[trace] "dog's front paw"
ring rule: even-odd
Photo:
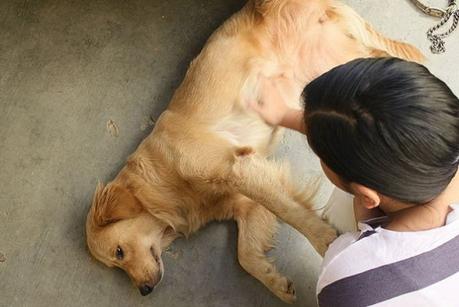
[[[318,232],[318,235],[317,240],[314,245],[315,248],[318,253],[323,257],[328,249],[329,245],[337,238],[337,230],[332,227],[328,225],[327,226],[322,228],[320,232]]]
[[[296,297],[295,288],[293,282],[289,279],[285,277],[283,277],[276,281],[273,291],[275,295],[285,302],[291,304],[295,302],[296,301]]]

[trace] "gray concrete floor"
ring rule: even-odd
[[[164,281],[151,296],[141,297],[123,272],[109,269],[92,260],[86,251],[83,225],[97,179],[108,181],[117,173],[126,157],[151,130],[152,122],[164,110],[173,91],[181,80],[189,62],[199,51],[206,39],[223,20],[243,5],[243,0],[97,1],[24,1],[2,0],[0,4],[0,295],[0,306],[285,306],[238,266],[236,258],[236,226],[232,223],[211,224],[188,240],[178,240],[164,256],[166,271]],[[458,63],[459,31],[448,40],[446,55],[430,56],[424,32],[435,20],[423,16],[405,1],[349,0],[350,4],[384,33],[414,43],[429,55],[429,67],[459,93]],[[320,261],[306,240],[284,224],[278,237],[280,247],[273,252],[281,270],[295,281],[298,295],[296,306],[315,306],[314,292]],[[291,159],[299,178],[320,174],[317,161],[308,150],[302,137],[291,133],[286,136],[277,156]],[[117,122],[120,136],[114,138],[106,129],[107,120]],[[324,200],[331,187],[325,180],[320,194]]]

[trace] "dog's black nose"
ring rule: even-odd
[[[142,296],[145,296],[149,294],[153,291],[154,287],[150,286],[146,284],[143,285],[138,288]]]

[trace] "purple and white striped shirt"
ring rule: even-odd
[[[347,306],[351,307],[368,306],[379,306],[402,307],[413,306],[419,307],[426,306],[459,306],[459,205],[452,205],[453,210],[449,213],[446,224],[441,227],[427,231],[409,232],[397,232],[384,229],[380,227],[374,228],[366,224],[359,224],[360,232],[345,233],[332,243],[324,258],[317,288],[318,303],[322,307],[334,307]]]

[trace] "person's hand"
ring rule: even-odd
[[[260,92],[259,96],[258,101],[253,101],[249,102],[249,107],[259,114],[265,122],[271,125],[276,126],[282,123],[283,119],[290,109],[282,96],[280,86],[285,78],[280,77],[276,78],[270,78],[262,77],[261,82],[260,88]]]

